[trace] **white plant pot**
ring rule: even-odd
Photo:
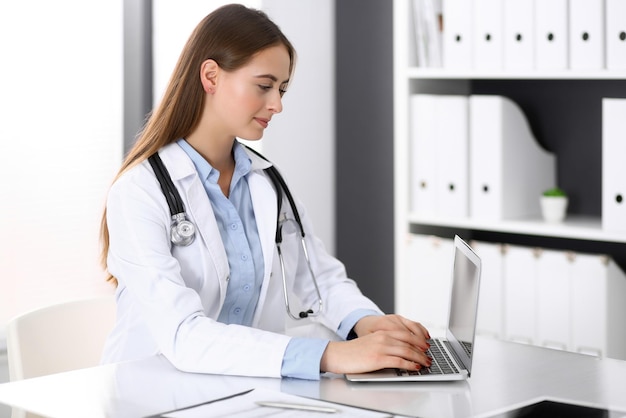
[[[541,196],[540,205],[541,203],[542,214],[545,221],[551,223],[558,223],[562,222],[565,218],[568,204],[568,198],[561,196]]]

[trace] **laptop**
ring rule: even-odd
[[[405,381],[444,381],[463,380],[470,377],[478,307],[479,287],[481,272],[481,260],[471,247],[458,236],[454,237],[454,245],[451,292],[450,297],[448,325],[445,338],[434,338],[430,340],[431,348],[427,354],[433,359],[433,366],[419,370],[384,369],[367,373],[345,374],[347,380],[360,382]],[[435,353],[439,349],[442,353]]]

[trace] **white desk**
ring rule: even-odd
[[[208,401],[230,393],[261,387],[297,395],[390,412],[399,415],[427,417],[462,417],[489,416],[496,412],[543,398],[547,398],[600,407],[625,412],[617,416],[626,416],[626,362],[609,359],[601,359],[565,352],[512,343],[480,338],[475,343],[475,357],[472,377],[466,382],[442,383],[349,383],[342,376],[328,375],[317,381],[290,379],[269,379],[183,373],[176,370],[161,355],[138,361],[97,367],[8,383],[0,384],[0,403],[51,417],[136,417],[152,415]]]

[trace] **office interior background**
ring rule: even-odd
[[[114,291],[106,282],[99,264],[98,228],[107,190],[128,147],[163,88],[182,47],[193,27],[211,10],[229,1],[207,0],[126,0],[85,2],[80,0],[0,2],[0,115],[0,138],[3,148],[0,158],[2,205],[0,255],[0,381],[7,381],[5,323],[13,316],[44,305]],[[284,112],[274,119],[259,147],[283,171],[293,190],[305,203],[319,235],[331,253],[338,255],[365,292],[389,312],[393,309],[393,284],[392,84],[392,2],[372,0],[258,0],[240,2],[267,11],[298,49],[296,75],[284,102]]]
[[[457,233],[477,246],[486,258],[489,243],[528,248],[607,257],[615,262],[620,273],[626,265],[625,239],[596,234],[589,239],[565,228],[549,234],[537,233],[526,227],[516,230],[477,226],[472,222],[435,222],[411,217],[407,179],[408,95],[420,93],[454,95],[500,95],[514,100],[520,107],[539,146],[556,156],[556,181],[570,196],[568,217],[602,217],[602,97],[626,98],[623,72],[575,76],[563,71],[555,75],[503,76],[488,71],[476,77],[462,70],[447,78],[414,69],[416,58],[406,51],[416,46],[409,39],[412,8],[408,0],[256,0],[243,3],[264,9],[281,27],[299,50],[296,75],[284,102],[284,112],[273,120],[259,148],[280,167],[314,219],[316,231],[332,253],[345,262],[349,275],[384,311],[419,312],[411,297],[434,290],[411,278],[411,274],[448,274],[447,256],[432,259],[429,267],[419,271],[425,256],[417,236],[436,237],[439,244]],[[0,154],[3,204],[0,274],[0,325],[19,312],[58,301],[113,291],[104,281],[98,262],[98,226],[107,188],[145,116],[157,100],[184,41],[195,24],[213,8],[227,2],[212,0],[188,0],[183,2],[136,0],[85,3],[79,0],[37,1],[0,3],[1,111],[0,138],[5,148]],[[534,287],[522,307],[519,316],[529,316],[542,289]],[[604,329],[606,324],[594,322],[590,326]],[[624,305],[622,296],[610,302]],[[441,303],[436,312],[446,315]],[[528,273],[528,262],[519,271]],[[432,270],[433,259],[441,268]],[[607,311],[602,302],[596,309]]]

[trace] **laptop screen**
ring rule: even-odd
[[[447,337],[460,359],[469,371],[471,370],[471,356],[474,340],[478,307],[478,302],[481,261],[471,248],[461,239],[457,235],[455,239],[454,252],[454,263],[449,314],[448,333]]]

